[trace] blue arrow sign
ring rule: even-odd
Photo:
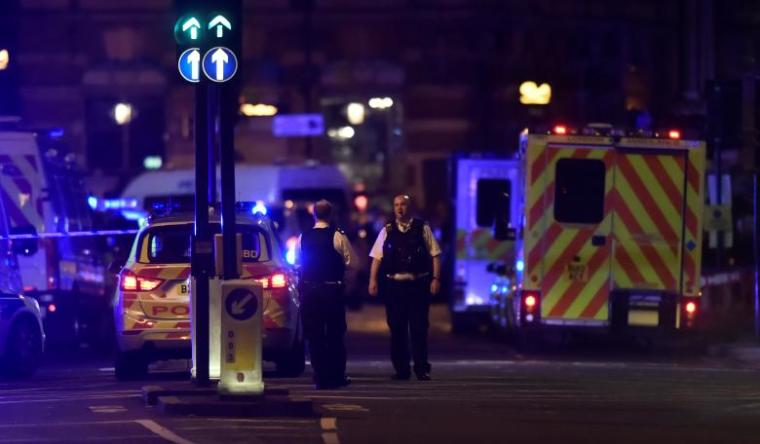
[[[225,308],[227,312],[232,318],[243,321],[251,318],[255,314],[258,309],[258,302],[255,294],[249,290],[241,288],[239,288],[230,292],[225,299]]]
[[[201,58],[199,48],[189,48],[181,54],[178,60],[178,69],[182,77],[189,82],[196,83],[200,81]]]
[[[230,49],[223,47],[215,47],[207,51],[203,58],[202,66],[204,74],[212,81],[220,83],[228,81],[235,75],[238,67],[238,62],[236,56]]]

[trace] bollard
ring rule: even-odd
[[[263,300],[261,284],[248,280],[229,280],[222,282],[221,327],[221,370],[218,391],[221,396],[261,396],[264,392],[262,361],[262,326]]]

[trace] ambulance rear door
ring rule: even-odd
[[[700,142],[653,139],[624,139],[617,145],[614,180],[615,200],[613,230],[614,246],[612,266],[612,282],[615,290],[628,296],[628,305],[632,308],[636,305],[658,307],[664,303],[675,308],[678,296],[686,293],[692,295],[697,291],[696,280],[698,276],[698,249],[701,238],[697,215],[701,209],[700,199],[686,196],[698,196],[702,181],[701,174],[690,158],[690,145],[698,146]],[[655,326],[662,323],[656,309],[635,311],[640,319],[633,319],[628,315],[628,323],[645,326]],[[675,318],[666,323],[675,323]],[[675,309],[664,312],[675,313]]]
[[[525,287],[540,289],[541,318],[543,323],[562,325],[605,325],[607,321],[611,241],[610,237],[612,213],[611,193],[613,181],[612,169],[614,153],[611,139],[603,137],[561,136],[538,136],[528,147],[528,175],[526,182],[528,191],[526,213],[528,230],[525,234],[526,242],[527,274],[524,279]]]
[[[519,188],[519,164],[518,160],[498,159],[456,159],[456,185],[457,189],[455,205],[456,225],[455,287],[458,295],[453,304],[454,311],[462,311],[487,304],[493,277],[488,271],[488,265],[492,263],[514,263],[515,247],[513,241],[501,241],[493,239],[493,228],[496,218],[509,220],[512,227],[517,227],[519,220],[519,200],[516,192]]]

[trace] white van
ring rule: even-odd
[[[282,206],[286,200],[299,201],[312,201],[319,198],[326,198],[336,205],[347,207],[348,187],[346,178],[336,166],[328,165],[301,166],[291,165],[258,165],[238,164],[235,168],[236,202],[253,202],[262,201],[265,206]],[[126,186],[122,194],[123,199],[135,199],[137,210],[150,215],[153,211],[152,203],[165,202],[169,197],[181,203],[188,201],[189,205],[180,205],[184,208],[192,208],[195,191],[195,169],[177,169],[145,172],[134,179]],[[221,175],[217,168],[217,198],[221,190]]]
[[[51,337],[71,344],[82,337],[90,342],[102,340],[105,326],[110,317],[109,300],[106,293],[105,269],[97,238],[93,234],[93,222],[82,180],[83,174],[77,170],[76,164],[57,150],[50,148],[52,141],[30,131],[0,131],[0,189],[6,215],[4,220],[11,235],[27,236],[26,247],[17,253],[23,294],[32,297],[40,302],[46,325]]]
[[[258,203],[277,224],[279,237],[290,247],[295,236],[313,225],[313,220],[306,205],[322,198],[326,199],[335,205],[338,225],[347,229],[349,191],[347,181],[343,173],[335,165],[261,165],[239,164],[235,167],[235,182],[236,202]],[[131,208],[123,211],[124,216],[133,219],[143,218],[164,211],[167,206],[175,210],[191,211],[194,207],[195,183],[195,169],[179,169],[145,172],[134,179],[123,189],[122,198]],[[221,192],[220,174],[217,168],[217,198]]]

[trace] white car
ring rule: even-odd
[[[39,366],[44,348],[45,337],[42,325],[39,306],[36,300],[24,296],[2,294],[0,299],[0,372],[5,377],[24,377],[32,375]]]

